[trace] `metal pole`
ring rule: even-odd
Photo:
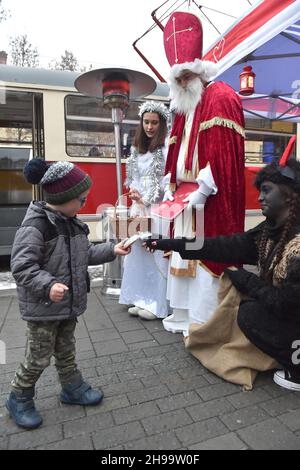
[[[119,204],[121,199],[122,193],[122,186],[123,188],[122,179],[122,173],[121,160],[122,156],[121,139],[121,132],[120,125],[122,122],[123,116],[123,112],[121,108],[112,108],[112,122],[114,125],[115,142],[116,156],[116,168],[117,182],[118,200]]]

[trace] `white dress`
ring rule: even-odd
[[[147,252],[140,241],[138,241],[132,245],[131,253],[124,258],[124,270],[122,279],[121,290],[119,301],[120,304],[133,305],[149,311],[159,318],[164,318],[170,314],[166,297],[168,266],[168,260],[163,257],[163,253],[158,251],[153,254]],[[151,200],[150,190],[153,179],[150,174],[153,172],[154,160],[154,155],[148,151],[146,154],[138,154],[136,160],[133,164],[134,166],[131,177],[128,182],[130,188],[139,191],[143,198],[150,203],[155,203],[161,201],[163,194],[163,188],[162,183],[167,150],[164,146],[162,152],[163,161],[161,167],[162,171],[159,175],[159,196],[155,200]],[[130,214],[136,216],[150,216],[150,206],[142,206],[133,201],[131,208]]]
[[[218,302],[217,294],[219,287],[219,279],[213,276],[205,269],[197,263],[196,272],[196,277],[181,277],[172,273],[181,270],[188,270],[189,261],[183,260],[177,252],[173,252],[170,261],[167,288],[167,297],[170,302],[170,308],[184,310],[186,311],[188,323],[204,323],[209,319],[217,306]],[[177,184],[190,181],[205,184],[207,196],[212,196],[219,190],[216,186],[209,166],[199,172],[197,179],[191,176],[187,176],[185,170],[185,157],[194,115],[194,112],[187,116],[185,130],[183,136],[177,163]],[[184,225],[179,215],[176,219],[174,225],[174,237],[190,237],[194,236],[192,228],[192,212],[189,214],[185,212]],[[198,157],[196,144],[193,160],[193,173],[197,175],[196,168]]]

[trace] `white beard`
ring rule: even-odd
[[[204,86],[200,78],[196,77],[188,83],[186,89],[177,84],[175,80],[170,83],[171,108],[172,112],[173,110],[180,114],[187,114],[194,111],[199,102],[201,101],[204,90]]]

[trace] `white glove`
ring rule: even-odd
[[[172,191],[169,189],[167,189],[164,194],[163,201],[163,202],[168,201],[174,201],[174,199]]]
[[[205,194],[201,193],[199,189],[197,189],[197,190],[189,194],[183,201],[184,202],[189,202],[188,207],[188,208],[201,204],[205,205],[207,197]]]

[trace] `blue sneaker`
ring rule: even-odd
[[[21,427],[27,429],[34,429],[40,426],[43,422],[42,418],[35,408],[34,399],[33,401],[34,393],[34,389],[29,389],[19,394],[12,391],[9,396],[6,402],[6,407],[11,417],[16,424]]]
[[[67,404],[76,405],[93,406],[98,404],[102,401],[103,397],[103,392],[94,389],[86,382],[82,380],[64,386],[60,395],[60,402]]]

